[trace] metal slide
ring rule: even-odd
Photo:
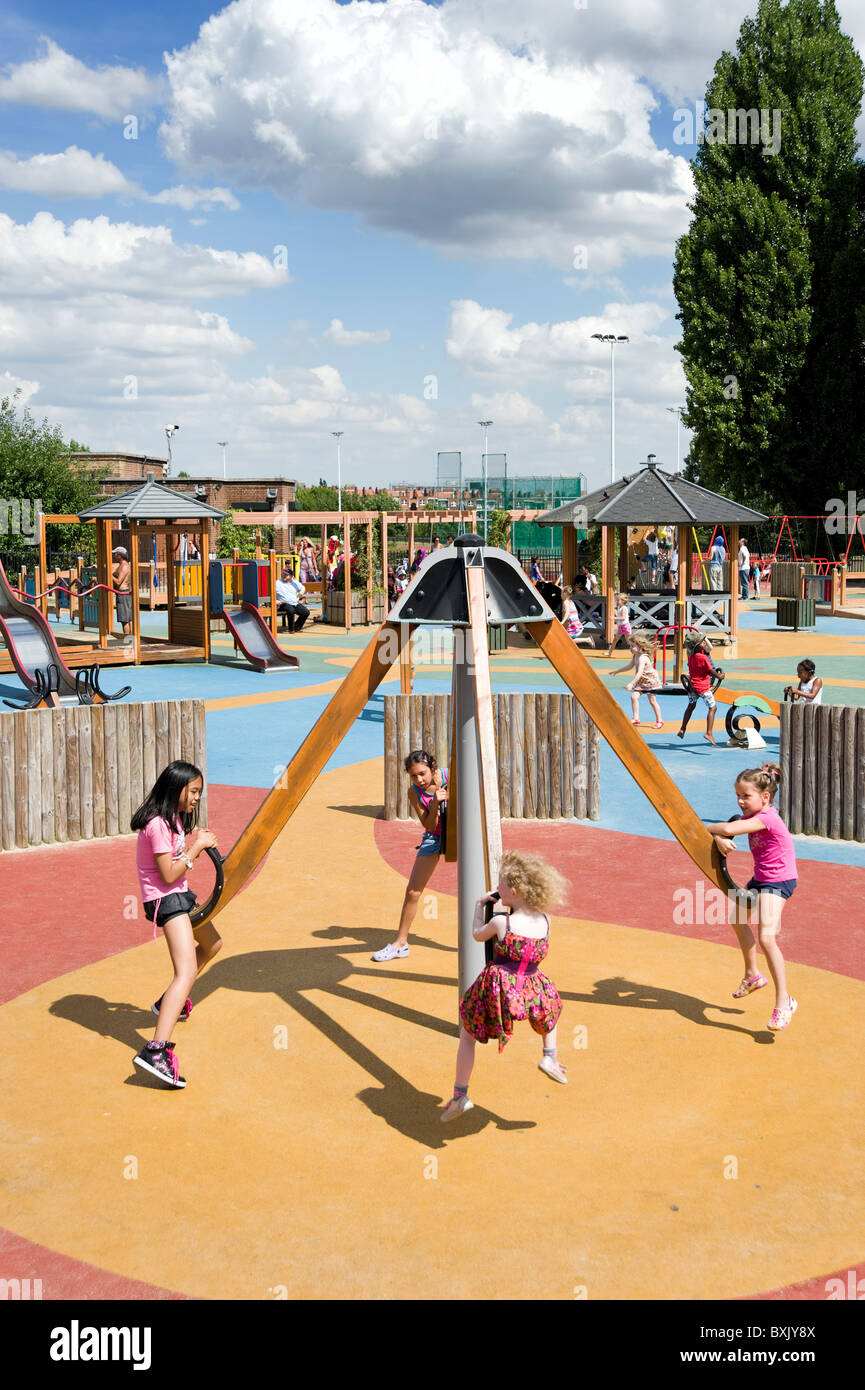
[[[244,602],[239,610],[223,609],[222,614],[235,643],[247,661],[256,669],[262,671],[284,667],[295,668],[299,666],[299,659],[282,650],[255,605]]]
[[[0,636],[6,643],[16,672],[28,691],[35,692],[37,688],[36,671],[46,672],[48,667],[54,665],[57,669],[56,693],[61,697],[77,698],[75,674],[64,663],[49,623],[37,607],[18,598],[10,587],[3,566],[0,561]]]

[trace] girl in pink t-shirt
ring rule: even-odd
[[[747,887],[756,893],[756,902],[750,911],[750,924],[739,923],[735,912],[734,928],[745,960],[745,976],[732,997],[741,998],[769,983],[757,969],[757,948],[751,926],[757,926],[760,947],[765,954],[776,990],[775,1007],[767,1026],[771,1031],[779,1031],[788,1027],[798,1003],[787,991],[785,964],[777,939],[784,905],[795,890],[797,883],[797,864],[792,837],[773,804],[781,775],[779,765],[766,763],[760,769],[750,769],[740,774],[735,785],[742,818],[729,822],[708,824],[707,828],[714,837],[721,853],[727,855],[734,847],[731,836],[747,833],[754,862],[754,874]]]
[[[185,836],[195,827],[203,782],[201,771],[189,762],[174,761],[163,770],[148,797],[132,818],[131,827],[139,832],[136,859],[144,911],[148,920],[163,929],[174,969],[174,979],[151,1010],[159,1017],[154,1037],[134,1059],[134,1064],[176,1088],[184,1087],[186,1083],[179,1070],[170,1036],[178,1020],[187,1020],[193,1006],[187,996],[197,975],[221,948],[221,938],[210,923],[193,929],[189,914],[196,904],[196,894],[189,892],[186,874],[202,851],[217,846],[214,834],[200,829],[188,850]]]

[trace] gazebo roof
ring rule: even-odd
[[[225,513],[185,493],[175,491],[154,479],[153,473],[148,473],[145,483],[128,491],[111,496],[93,507],[79,513],[82,520],[117,519],[124,517],[138,521],[221,520]]]
[[[591,493],[563,504],[536,517],[535,524],[548,527],[572,524],[580,526],[642,524],[650,523],[691,526],[699,524],[732,523],[756,523],[768,519],[762,513],[658,468],[651,459],[643,468]]]

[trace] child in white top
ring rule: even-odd
[[[797,674],[799,678],[799,687],[786,686],[784,696],[794,702],[798,700],[815,705],[822,705],[823,680],[815,675],[816,668],[814,662],[809,659],[805,659],[797,665]]]
[[[615,633],[607,656],[611,657],[620,640],[629,642],[632,633],[627,594],[621,592],[617,597]]]

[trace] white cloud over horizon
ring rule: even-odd
[[[46,35],[39,38],[41,53],[34,59],[7,67],[6,76],[0,76],[0,101],[44,108],[94,114],[104,120],[121,120],[128,114],[141,115],[153,107],[163,95],[163,79],[151,77],[141,69],[104,65],[97,69],[89,68]]]

